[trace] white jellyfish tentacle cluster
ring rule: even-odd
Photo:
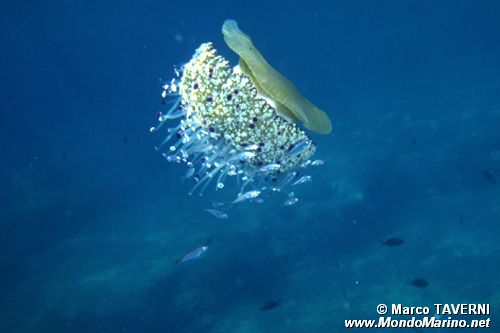
[[[293,193],[294,186],[311,181],[311,176],[302,174],[301,169],[322,164],[321,160],[311,161],[316,148],[315,144],[302,129],[279,115],[268,97],[260,94],[250,78],[218,54],[211,43],[205,43],[198,48],[190,61],[177,72],[177,78],[164,86],[163,97],[167,99],[170,106],[168,111],[159,115],[159,125],[151,128],[152,132],[166,132],[166,138],[155,148],[161,152],[167,161],[186,164],[187,170],[185,177],[195,182],[189,193],[202,195],[208,187],[212,186],[217,190],[223,190],[227,181],[232,178],[239,188],[234,202],[261,199],[264,192],[286,192],[289,198],[284,205],[290,205],[298,202]]]

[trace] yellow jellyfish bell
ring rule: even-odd
[[[331,132],[331,123],[328,115],[302,96],[296,87],[286,78],[269,64],[255,47],[252,42],[249,36],[240,30],[236,21],[227,19],[223,24],[222,31],[226,43],[240,58],[240,67],[242,72],[250,78],[258,90],[260,94],[271,100],[275,105],[276,110],[280,115],[289,120],[302,122],[306,128],[315,132],[323,134],[327,134]]]

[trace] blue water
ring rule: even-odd
[[[1,4],[0,169],[0,332],[253,332],[344,332],[344,319],[377,319],[375,308],[378,303],[400,303],[417,306],[438,303],[491,303],[493,327],[500,316],[500,186],[484,176],[486,171],[500,182],[500,7],[499,1],[272,1],[218,1],[15,1]],[[238,58],[225,46],[219,29],[226,18],[235,18],[272,65],[290,78],[306,97],[328,112],[333,122],[333,133],[327,136],[311,134],[319,146],[315,156],[326,163],[314,171],[313,182],[300,188],[300,202],[291,207],[281,207],[278,201],[234,206],[227,220],[218,220],[203,210],[210,207],[210,193],[201,198],[186,195],[192,184],[180,180],[186,169],[165,162],[153,148],[161,138],[148,132],[161,108],[161,82],[173,76],[173,66],[187,62],[200,43],[210,41],[235,65]],[[213,240],[205,256],[178,266],[173,261],[209,239]],[[397,247],[381,246],[380,241],[392,237],[402,238],[406,243]],[[265,312],[259,310],[264,302],[281,299],[281,307]],[[409,283],[417,277],[429,281],[427,288],[417,288]]]

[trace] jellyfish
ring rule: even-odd
[[[233,203],[262,200],[262,193],[284,192],[289,200],[295,196],[295,186],[305,182],[297,181],[311,176],[302,174],[311,166],[323,165],[322,161],[311,161],[317,146],[301,127],[323,134],[331,132],[331,124],[328,115],[303,97],[292,83],[268,64],[247,35],[241,31],[234,20],[225,20],[222,29],[225,42],[240,58],[239,65],[232,67],[226,59],[219,55],[211,42],[201,44],[195,52],[190,61],[176,71],[176,77],[163,86],[162,95],[170,106],[166,112],[159,113],[157,125],[151,128],[150,132],[159,132],[167,122],[173,124],[166,129],[167,135],[156,148],[168,162],[181,163],[188,167],[184,178],[194,180],[189,193],[202,195],[211,184],[217,190],[223,190],[228,179],[233,178],[239,190]]]

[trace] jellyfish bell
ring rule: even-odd
[[[306,128],[321,134],[329,134],[331,131],[331,123],[328,115],[303,97],[291,81],[290,81],[268,63],[254,45],[250,37],[240,30],[236,21],[228,19],[223,23],[222,32],[226,43],[240,58],[240,68],[252,81],[261,94],[269,97],[275,103],[277,112],[287,118],[301,121]]]
[[[281,81],[273,83],[270,78],[263,75],[266,66],[256,65],[256,59],[263,58],[253,46],[249,37],[238,29],[235,21],[225,21],[222,34],[228,44],[242,59],[239,66],[231,67],[228,61],[218,54],[212,43],[204,43],[195,52],[191,60],[180,68],[175,79],[164,86],[163,97],[171,101],[169,109],[159,115],[157,126],[151,128],[151,132],[166,132],[166,136],[156,149],[162,152],[167,161],[186,164],[188,168],[185,178],[195,180],[189,193],[202,195],[211,183],[216,191],[226,189],[225,182],[233,177],[239,189],[232,203],[262,200],[264,192],[279,192],[290,193],[293,185],[303,174],[297,170],[307,168],[316,149],[315,143],[294,121],[301,120],[306,128],[313,127],[317,132],[326,133],[331,127],[328,117],[303,98],[292,84],[266,63],[268,72],[273,78],[277,72]],[[240,44],[250,45],[257,51],[250,57],[241,51]],[[173,124],[165,130],[164,126],[167,122]],[[322,126],[313,125],[323,120]],[[307,106],[298,110],[297,105]]]

